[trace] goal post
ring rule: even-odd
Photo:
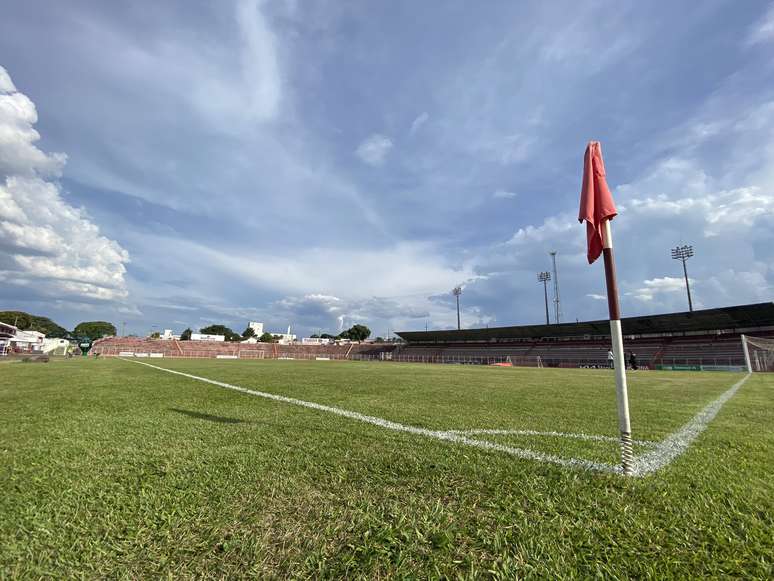
[[[774,371],[774,339],[768,338],[753,337],[746,335],[741,335],[742,344],[747,372],[770,372]]]

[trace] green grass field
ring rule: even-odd
[[[774,376],[753,375],[684,454],[658,472],[641,478],[570,468],[390,430],[328,413],[247,395],[125,361],[92,359],[0,365],[0,577],[313,577],[317,578],[454,577],[576,577],[651,578],[717,576],[771,579],[774,544]],[[617,425],[613,377],[609,371],[520,369],[351,362],[152,360],[153,364],[257,390],[288,396],[434,430],[486,429],[552,431],[616,437]],[[629,375],[633,435],[637,440],[661,441],[741,378],[737,373],[640,372]],[[617,463],[619,449],[614,441],[508,434],[480,436],[486,440],[559,456]]]

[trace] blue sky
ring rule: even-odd
[[[3,3],[0,38],[0,306],[47,315],[69,327],[81,320],[108,319],[136,333],[226,323],[241,332],[248,320],[264,321],[273,331],[292,325],[302,334],[365,322],[377,333],[456,326],[452,287],[462,284],[463,326],[531,324],[543,320],[542,292],[535,273],[550,269],[549,251],[557,249],[563,320],[605,318],[603,265],[585,263],[584,228],[576,220],[584,148],[589,139],[600,139],[619,214],[614,226],[624,316],[686,310],[681,267],[669,257],[669,247],[690,242],[697,250],[688,267],[697,308],[772,300],[774,278],[774,6],[769,2],[411,2],[273,1],[129,3],[28,1]]]

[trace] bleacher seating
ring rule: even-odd
[[[441,331],[398,333],[408,342],[400,351],[400,357],[409,360],[422,357],[429,360],[455,362],[459,359],[485,363],[492,358],[511,358],[514,364],[535,364],[539,357],[541,365],[551,367],[608,366],[607,353],[610,348],[609,325],[608,321],[593,321],[584,323]],[[643,367],[676,366],[738,367],[745,364],[740,335],[744,333],[760,337],[774,337],[774,302],[728,308],[622,319],[625,353],[636,353],[638,365]]]
[[[156,355],[168,358],[215,358],[219,356],[236,357],[244,359],[273,358],[311,359],[318,357],[326,357],[332,359],[351,359],[353,354],[367,354],[375,356],[383,352],[388,352],[394,349],[394,345],[381,343],[357,343],[337,345],[282,345],[274,343],[252,343],[165,340],[124,337],[111,337],[95,341],[90,352],[94,356],[117,356],[123,353]]]

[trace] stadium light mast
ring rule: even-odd
[[[537,273],[537,280],[543,283],[544,288],[545,310],[546,320],[546,324],[549,325],[550,324],[548,303],[547,288],[547,281],[551,280],[551,276],[550,272],[545,271]]]
[[[688,300],[689,306],[689,311],[693,313],[692,300],[689,283],[689,279],[687,273],[686,260],[694,255],[694,251],[692,245],[675,246],[671,251],[672,258],[676,260],[682,260]]]
[[[457,316],[458,330],[461,330],[460,315],[460,300],[459,298],[462,292],[462,288],[459,286],[453,287],[452,293],[456,298]]]
[[[561,317],[560,300],[557,269],[556,262],[556,257],[557,251],[551,251],[550,254],[552,258],[553,270],[554,294],[555,321],[559,325]]]

